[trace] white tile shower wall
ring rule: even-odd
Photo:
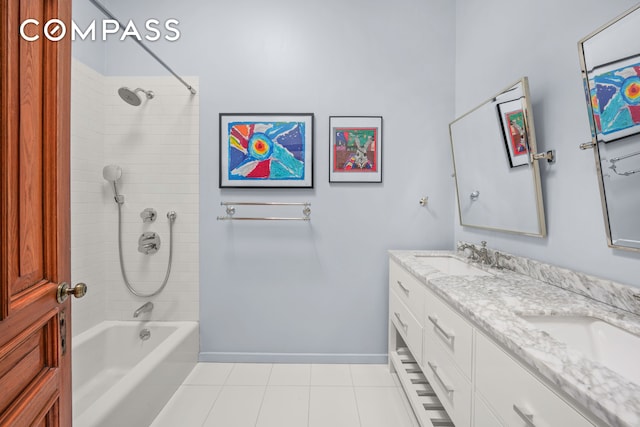
[[[140,292],[151,293],[160,286],[165,276],[169,255],[170,241],[167,211],[178,212],[173,235],[174,244],[171,274],[165,289],[160,295],[150,298],[135,297],[128,292],[121,276],[117,245],[117,207],[110,191],[104,191],[103,204],[105,209],[106,279],[109,288],[107,314],[110,319],[131,320],[134,310],[146,301],[151,300],[155,307],[150,316],[143,315],[142,319],[167,320],[199,320],[199,268],[198,252],[199,208],[199,96],[193,96],[172,77],[134,77],[110,76],[106,78],[105,113],[105,134],[104,157],[105,164],[115,163],[122,167],[123,173],[118,189],[126,198],[122,208],[123,220],[123,255],[128,279]],[[155,97],[150,100],[144,99],[139,107],[130,106],[118,97],[117,90],[123,86],[154,91]],[[143,255],[137,251],[139,236],[148,230],[160,234],[161,248],[155,255]],[[140,214],[146,208],[154,208],[159,215],[154,223],[143,223]],[[189,77],[188,81],[197,88],[198,78]]]
[[[104,243],[104,213],[102,168],[103,164],[104,118],[104,76],[78,61],[73,59],[72,66],[71,108],[71,283],[84,282],[88,285],[88,293],[82,300],[73,303],[72,329],[74,334],[78,334],[100,322],[106,318],[106,291],[104,258],[106,251]]]

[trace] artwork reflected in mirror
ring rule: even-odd
[[[524,77],[454,121],[450,125],[451,143],[455,172],[460,224],[464,226],[542,237],[546,236],[546,230],[538,164],[531,160],[531,153],[536,153],[536,142],[529,96],[528,79]]]
[[[606,143],[632,135],[640,133],[640,54],[629,59],[618,61],[606,66],[599,66],[590,72],[589,83],[591,101],[594,121],[596,128],[597,141]]]
[[[640,4],[578,42],[585,92],[586,105],[588,110],[604,215],[606,235],[609,247],[640,251],[640,223],[637,216],[640,211]]]
[[[522,99],[517,99],[506,102],[497,105],[499,117],[501,121],[508,158],[511,167],[521,166],[528,164],[529,150],[528,145],[528,141],[522,104]]]

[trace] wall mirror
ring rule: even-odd
[[[599,183],[607,238],[610,247],[640,251],[640,145],[640,4],[578,42],[584,86],[592,134],[592,143],[582,144],[581,148],[593,147]]]
[[[449,126],[455,174],[460,224],[464,226],[522,234],[530,236],[545,237],[546,230],[538,162],[532,159],[532,153],[537,153],[535,135],[529,97],[528,79],[524,77],[477,107],[453,121]]]

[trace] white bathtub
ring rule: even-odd
[[[73,338],[72,352],[73,411],[74,427],[144,427],[150,424],[196,364],[199,343],[197,322],[162,322],[106,321]],[[142,341],[139,333],[145,328],[150,331],[150,339]]]

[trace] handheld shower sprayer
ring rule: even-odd
[[[122,170],[120,166],[113,164],[103,167],[103,176],[106,181],[112,183],[114,191],[114,201],[120,205],[124,204],[124,195],[118,194],[117,185],[117,181],[122,175]]]
[[[177,216],[176,211],[169,211],[167,214],[169,225],[169,254],[167,268],[163,282],[158,289],[150,293],[143,293],[135,289],[133,285],[130,283],[125,271],[122,238],[122,206],[124,203],[124,195],[118,194],[117,181],[122,177],[122,168],[114,163],[103,167],[103,176],[105,180],[113,185],[114,195],[114,199],[117,204],[118,218],[118,249],[121,273],[125,284],[128,290],[135,296],[148,298],[159,294],[165,287],[168,281],[171,271],[173,251],[173,226]],[[148,251],[143,253],[147,254],[154,253]],[[159,245],[159,239],[157,245]],[[147,234],[146,232],[143,237]]]

